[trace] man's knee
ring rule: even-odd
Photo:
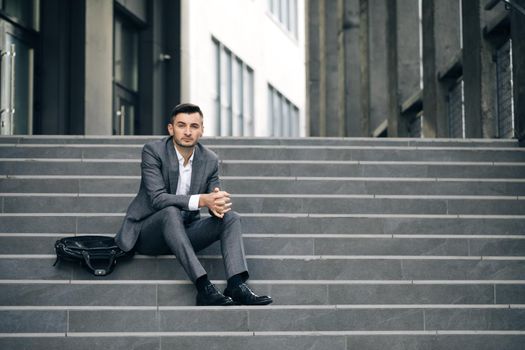
[[[230,223],[230,224],[235,222],[240,221],[241,218],[239,214],[235,211],[230,211],[226,213],[225,212],[223,219],[224,222],[226,223]]]
[[[162,209],[158,212],[163,222],[167,222],[171,221],[182,222],[182,217],[180,209],[176,207],[172,206],[169,206]]]

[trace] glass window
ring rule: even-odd
[[[246,65],[240,58],[236,56],[227,48],[214,38],[212,38],[214,49],[215,74],[216,80],[214,84],[213,97],[215,107],[216,123],[216,134],[220,136],[248,136],[253,135],[254,121],[254,87],[253,70]]]
[[[221,87],[220,91],[221,97],[221,136],[231,136],[232,114],[232,85],[231,66],[232,62],[231,57],[231,53],[227,50],[222,50],[221,55]]]
[[[299,115],[299,111],[297,107],[294,107],[292,111],[292,124],[293,128],[291,134],[291,136],[295,137],[299,137],[300,124]]]
[[[216,135],[220,135],[221,123],[221,94],[220,96],[221,84],[221,51],[219,42],[213,39],[214,61],[215,81],[213,85],[212,92],[213,97],[214,111],[216,116],[216,120],[215,131]]]
[[[113,125],[113,134],[120,135],[132,135],[140,131],[139,116],[139,35],[139,30],[127,17],[116,11],[114,19],[113,68],[114,83],[113,88],[113,102],[114,106]]]
[[[459,32],[458,32],[460,44],[460,48],[463,48],[463,24],[462,5],[462,0],[458,0],[459,16]]]
[[[232,82],[233,94],[232,98],[233,106],[233,118],[232,122],[233,132],[232,136],[241,136],[243,132],[243,71],[242,62],[238,59],[233,59],[233,67]]]
[[[8,15],[21,24],[25,25],[35,30],[39,31],[39,16],[40,0],[3,0],[3,4],[2,9]]]
[[[243,136],[254,136],[254,82],[253,71],[249,67],[245,66],[243,73],[244,73],[243,94],[243,101],[244,99],[243,108],[244,119]]]
[[[419,112],[419,113],[414,119],[410,121],[409,126],[409,137],[416,138],[420,138],[422,137],[422,133],[423,117],[422,112]]]
[[[280,19],[281,23],[283,23],[286,28],[286,29],[290,30],[289,21],[289,17],[288,13],[290,0],[281,0],[281,15]]]
[[[515,131],[515,121],[513,88],[513,80],[512,73],[513,69],[512,54],[512,44],[511,40],[507,40],[500,48],[496,50],[496,83],[497,117],[497,124],[498,137],[503,138],[513,138]]]
[[[275,90],[273,90],[273,136],[277,137],[281,136],[281,101],[280,94]]]
[[[268,0],[268,9],[273,18],[282,24],[283,29],[291,33],[293,37],[297,38],[298,29],[298,25],[297,23],[298,19],[297,0]]]
[[[268,8],[270,11],[270,12],[274,13],[275,11],[276,4],[277,0],[268,0]]]
[[[290,20],[290,32],[291,30],[296,38],[297,38],[298,34],[298,25],[297,21],[298,21],[297,17],[298,13],[297,6],[297,0],[290,0],[290,8],[289,12]]]
[[[2,61],[1,74],[2,74],[1,87],[1,105],[3,110],[1,124],[1,134],[32,134],[33,106],[33,82],[34,50],[31,46],[20,38],[10,33],[6,33],[4,40],[5,47],[3,52],[5,56]]]
[[[465,123],[464,100],[464,83],[462,78],[449,90],[448,97],[448,104],[449,126],[449,133],[451,138],[465,138]]]
[[[134,27],[124,20],[119,16],[115,16],[114,41],[114,73],[115,81],[131,91],[138,91],[138,31]]]
[[[290,136],[290,122],[291,116],[290,105],[289,101],[288,101],[284,99],[282,102],[282,132],[284,136]]]
[[[274,135],[274,125],[273,127],[274,121],[273,123],[274,109],[273,97],[274,95],[273,90],[271,86],[268,87],[267,100],[267,124],[269,132],[269,135]]]
[[[269,127],[271,136],[278,137],[282,136],[285,137],[298,137],[300,133],[299,109],[278,91],[270,85],[268,85],[268,97]]]

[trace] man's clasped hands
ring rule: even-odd
[[[201,194],[199,200],[199,207],[207,207],[216,217],[223,218],[225,213],[231,210],[232,205],[229,192],[222,191],[216,186],[212,192],[207,194]]]

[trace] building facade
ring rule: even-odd
[[[206,126],[213,135],[234,136],[304,136],[305,75],[304,16],[304,2],[295,0],[213,0],[183,1],[182,18],[188,19],[182,21],[182,100],[199,101],[212,117]]]
[[[305,136],[304,6],[300,0],[262,0],[243,1],[177,0],[0,0],[1,101],[1,134],[44,134],[133,135],[164,134],[168,115],[174,105],[188,101],[202,105],[205,115],[206,136]]]
[[[525,1],[472,0],[308,0],[307,8],[307,106],[311,136],[360,136],[482,138],[517,138],[525,141],[525,82],[524,55]]]

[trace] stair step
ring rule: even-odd
[[[523,257],[503,257],[485,258],[469,256],[454,257],[450,256],[356,256],[338,257],[293,256],[248,256],[247,259],[251,277],[255,279],[270,280],[304,279],[309,280],[357,279],[386,280],[485,280],[502,279],[517,280],[525,278],[525,261]],[[53,267],[54,255],[33,255],[11,256],[7,255],[0,258],[0,279],[97,279],[86,270],[80,269],[77,264],[64,261]],[[113,273],[105,278],[112,280],[126,279],[130,280],[141,279],[148,280],[171,279],[186,279],[186,274],[173,256],[167,256],[162,258],[146,257],[137,257],[121,261]],[[212,278],[225,279],[222,259],[215,257],[200,257],[203,266]]]
[[[316,282],[308,284],[301,284],[290,282],[260,282],[251,280],[250,284],[258,294],[272,295],[275,305],[341,305],[345,304],[358,305],[397,304],[525,304],[525,284],[437,284],[430,282],[424,284],[400,283],[396,281],[382,283],[366,282],[358,284],[344,283],[330,283]],[[51,281],[35,284],[12,281],[8,284],[0,282],[0,306],[26,306],[30,307],[53,306],[193,306],[195,302],[195,288],[187,281],[166,281],[167,283],[143,283],[139,281],[123,284],[115,283],[93,284],[89,281],[73,281],[64,284]],[[219,289],[223,290],[226,284],[222,281],[215,284]]]
[[[169,307],[137,309],[94,310],[84,309],[46,310],[18,310],[0,311],[0,332],[69,332],[73,333],[96,332],[259,332],[344,331],[410,331],[471,330],[480,330],[521,331],[525,330],[525,309],[500,306],[488,308],[479,308],[475,306],[458,307],[450,306],[435,308],[428,306],[417,308],[409,306],[393,307],[386,305],[377,308],[344,306],[322,306],[314,308],[302,308],[278,306],[261,308],[245,307],[200,307]]]
[[[209,148],[217,154],[221,160],[324,160],[347,161],[351,160],[368,161],[443,161],[516,162],[525,161],[525,149],[514,147],[485,148],[475,147],[404,147],[382,146],[312,146],[308,145],[294,146],[265,146],[243,145],[235,146],[221,145],[213,145]],[[0,144],[0,153],[4,159],[17,158],[115,159],[132,159],[141,160],[142,145],[75,145],[20,145]]]
[[[444,178],[525,178],[525,163],[495,163],[427,162],[363,162],[351,161],[338,163],[329,161],[325,164],[317,164],[311,161],[306,163],[290,161],[281,163],[276,161],[267,163],[259,161],[246,162],[236,161],[222,161],[221,166],[222,174],[226,176],[302,176],[306,175],[320,177],[342,176],[353,177],[416,177],[433,178],[437,177]]]
[[[328,235],[270,235],[244,234],[244,244],[246,253],[250,255],[388,255],[416,255],[487,256],[520,256],[525,254],[525,236],[508,237],[500,238],[496,236],[487,237],[463,238],[459,235],[445,238],[426,238],[405,236],[401,237],[394,237],[390,235],[363,237],[354,237],[350,235],[341,235],[341,237],[332,237]],[[56,235],[0,234],[0,254],[54,254],[54,244],[56,240],[71,235]],[[217,242],[198,253],[201,255],[220,255],[220,244]]]
[[[454,147],[519,147],[518,141],[514,139],[444,139],[398,138],[339,138],[327,137],[288,138],[248,137],[205,137],[200,140],[203,144],[208,146],[215,145],[312,145],[333,146],[337,145],[360,146],[419,146]],[[158,140],[165,136],[160,135],[156,136],[95,136],[77,135],[73,136],[65,135],[39,135],[19,136],[0,136],[0,143],[7,144],[100,144],[131,144],[142,145],[150,141]]]
[[[295,161],[235,161],[231,160],[221,162],[221,176],[303,176],[307,175],[318,177],[389,177],[474,178],[525,178],[525,163],[521,162],[390,162],[372,161],[368,162],[350,161],[331,162]],[[38,159],[34,158],[14,159],[4,159],[0,163],[0,173],[7,175],[111,175],[140,176],[140,164],[138,160],[114,160],[102,161],[98,159],[60,159],[54,160],[46,158]]]
[[[241,213],[270,213],[275,212],[328,214],[330,213],[375,214],[438,214],[521,215],[525,214],[525,198],[511,197],[485,197],[477,196],[464,198],[460,197],[439,197],[435,198],[426,196],[406,197],[399,198],[388,196],[379,197],[366,195],[362,198],[350,195],[344,196],[305,196],[289,195],[284,196],[276,195],[233,195],[231,200],[234,204],[233,209]],[[6,194],[1,197],[4,213],[30,213],[53,212],[60,213],[64,212],[75,213],[124,213],[135,195],[108,196],[90,195],[77,196],[51,195],[40,194],[36,195],[28,195]]]
[[[436,215],[379,215],[365,214],[361,215],[343,214],[331,214],[321,215],[271,213],[267,214],[242,214],[244,233],[253,233],[272,234],[276,233],[299,234],[403,234],[427,235],[437,234],[454,235],[522,235],[524,216]],[[3,233],[50,233],[81,234],[116,234],[121,224],[125,213],[104,213],[100,214],[70,213],[61,214],[53,213],[19,213],[7,214],[0,214],[0,226]]]
[[[215,350],[224,349],[224,344],[231,350],[247,349],[254,350],[266,350],[270,348],[286,349],[333,350],[379,350],[390,349],[431,350],[491,350],[495,349],[522,350],[525,337],[520,331],[510,331],[506,332],[496,331],[460,331],[451,332],[441,331],[398,331],[384,332],[349,331],[345,332],[241,332],[222,334],[187,334],[162,333],[152,334],[111,334],[89,333],[76,334],[72,332],[67,335],[60,333],[54,336],[43,336],[38,334],[26,335],[22,337],[0,338],[0,347],[7,349],[27,348],[33,350],[68,350],[72,349],[85,350],[90,350],[94,348],[112,350],[118,349],[122,350],[138,347],[150,350],[191,349],[208,349]]]
[[[272,194],[336,194],[401,195],[468,195],[525,196],[525,179],[457,179],[423,178],[408,179],[398,178],[377,178],[372,179],[362,178],[334,178],[330,179],[285,177],[221,177],[221,187],[233,194],[255,194],[259,193]],[[5,193],[73,193],[136,194],[139,188],[140,182],[140,176],[120,177],[90,177],[74,176],[70,178],[58,176],[41,178],[37,175],[28,178],[16,176],[0,178],[0,190]]]

